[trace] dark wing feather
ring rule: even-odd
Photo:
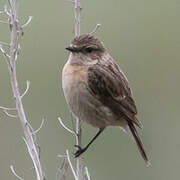
[[[111,60],[104,64],[100,63],[102,64],[96,63],[98,64],[89,67],[88,72],[88,87],[90,88],[90,92],[92,93],[94,97],[98,99],[105,105],[110,108],[113,112],[117,114],[119,113],[127,119],[127,121],[130,121],[134,123],[138,126],[141,127],[140,123],[137,119],[135,115],[137,114],[137,111],[134,100],[133,100],[131,91],[129,87],[128,82],[126,78],[118,66]]]

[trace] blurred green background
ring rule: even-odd
[[[115,0],[108,1],[82,0],[81,33],[90,33],[97,23],[103,24],[96,34],[104,43],[109,52],[118,63],[126,74],[130,82],[139,112],[138,117],[142,122],[144,126],[144,130],[140,133],[148,154],[151,160],[152,166],[147,168],[140,155],[134,142],[124,133],[116,127],[110,127],[104,132],[84,155],[84,162],[88,167],[92,179],[97,180],[103,179],[108,180],[119,180],[117,179],[129,180],[133,179],[160,180],[179,179],[180,154],[180,99],[179,95],[180,89],[180,20],[180,1],[174,0],[154,0],[150,1],[136,0],[123,0],[119,1]],[[32,23],[24,29],[25,34],[22,39],[21,45],[22,49],[17,64],[18,76],[21,92],[26,88],[26,79],[31,81],[30,90],[23,100],[27,118],[36,130],[41,123],[42,118],[45,118],[45,124],[37,136],[39,145],[41,146],[41,162],[46,175],[47,180],[56,179],[56,173],[58,168],[61,164],[61,159],[56,156],[59,154],[64,154],[66,149],[69,149],[71,156],[75,150],[73,146],[75,143],[74,138],[59,125],[57,118],[59,116],[63,119],[64,123],[71,126],[71,120],[69,112],[65,102],[61,86],[61,73],[63,66],[68,58],[68,54],[65,50],[73,37],[74,15],[73,5],[65,0],[53,1],[44,0],[34,1],[27,1],[19,0],[19,10],[20,22],[23,24],[27,19],[30,14],[34,17]],[[35,179],[31,161],[22,138],[23,134],[20,123],[18,119],[9,118],[0,111],[0,179],[5,179],[12,180],[16,179],[10,170],[9,166],[13,164],[19,175],[26,179]],[[3,58],[2,54],[0,54],[0,105],[9,106],[13,107],[14,101],[11,91],[7,66]],[[83,124],[83,144],[85,145],[89,140],[98,130],[87,125]],[[0,24],[0,41],[9,42],[9,30],[8,26],[4,24]],[[0,0],[0,7],[2,9],[7,0]],[[69,170],[68,175],[69,179],[73,179]],[[6,19],[2,15],[2,19]]]

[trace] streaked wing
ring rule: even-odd
[[[138,126],[141,127],[140,123],[135,116],[137,113],[137,111],[134,100],[133,100],[131,91],[129,87],[128,82],[126,78],[118,66],[112,60],[107,62],[104,64],[100,63],[102,64],[97,63],[97,64],[90,67],[89,66],[88,73],[88,86],[90,91],[93,95],[96,98],[109,108],[115,113],[120,113],[124,116],[127,121],[130,121],[134,123]]]

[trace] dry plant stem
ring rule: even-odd
[[[80,34],[80,17],[81,9],[80,0],[74,0],[74,7],[75,23],[75,28],[74,26],[75,32],[75,37],[79,36]],[[83,178],[83,171],[82,158],[80,157],[78,157],[76,161],[76,170],[77,178],[78,180],[82,180]],[[76,120],[76,135],[77,133],[76,141],[76,145],[81,146],[82,133],[80,120],[77,117]]]
[[[9,0],[10,8],[10,29],[11,33],[10,52],[10,67],[9,67],[11,83],[12,88],[14,97],[15,97],[16,102],[16,106],[18,114],[18,116],[21,122],[22,127],[24,132],[25,138],[27,144],[28,151],[33,162],[33,163],[36,173],[37,180],[44,180],[43,174],[40,162],[39,157],[38,151],[33,138],[33,135],[28,124],[27,119],[25,114],[21,96],[19,91],[17,78],[16,71],[16,59],[18,48],[18,41],[20,34],[20,29],[18,23],[17,7],[16,0]]]
[[[75,37],[80,35],[80,15],[81,9],[80,0],[76,0],[74,1],[75,15],[75,29],[74,27],[75,31]]]

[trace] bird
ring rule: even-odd
[[[86,122],[99,129],[97,133],[87,145],[83,148],[77,145],[74,145],[79,149],[74,153],[75,157],[78,157],[88,149],[88,148],[94,141],[104,130],[107,126],[120,126],[122,129],[131,134],[135,141],[142,157],[147,164],[149,164],[149,160],[146,153],[141,140],[138,134],[137,127],[142,129],[142,124],[137,118],[137,110],[128,81],[125,75],[117,63],[113,59],[106,49],[102,41],[90,34],[83,34],[74,38],[71,43],[66,49],[70,52],[68,60],[64,66],[62,72],[62,86],[65,98],[71,112],[81,121]]]

